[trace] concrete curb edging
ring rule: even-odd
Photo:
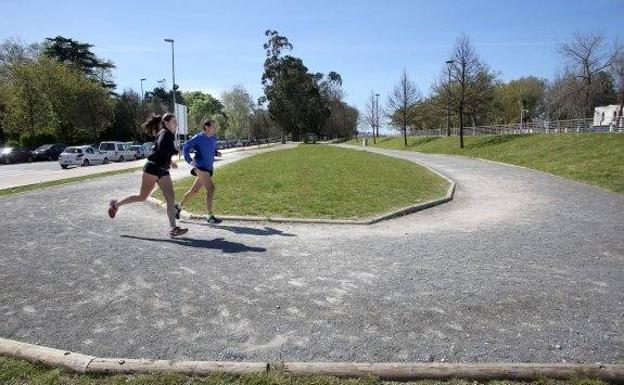
[[[562,379],[585,378],[599,379],[616,384],[624,384],[624,364],[604,364],[496,363],[462,364],[458,363],[372,363],[324,362],[287,362],[275,364],[275,368],[280,368],[286,373],[297,375],[324,375],[348,378],[354,378],[372,375],[387,381],[441,380],[457,378],[469,380],[514,380],[529,381],[543,378]],[[191,375],[204,375],[217,372],[232,374],[263,373],[272,369],[271,364],[266,362],[198,361],[102,358],[0,338],[0,355],[67,369],[81,373],[131,374],[142,373],[175,373]]]
[[[471,381],[505,380],[530,381],[542,378],[559,379],[590,378],[603,380],[616,384],[624,384],[624,365],[620,364],[605,365],[599,364],[517,363],[487,363],[471,364],[449,363],[345,363],[312,362],[308,363],[284,363],[284,372],[301,375],[327,375],[347,378],[374,375],[385,381],[445,380],[456,379],[463,379]]]
[[[278,223],[320,224],[355,225],[369,225],[411,214],[420,211],[449,202],[453,199],[457,183],[445,175],[425,165],[418,162],[413,162],[425,168],[448,182],[449,186],[444,197],[405,207],[373,217],[365,219],[355,219],[351,220],[347,219],[298,218],[272,217],[248,216],[230,216],[224,215],[219,217],[225,221],[267,222]],[[183,210],[180,215],[180,217],[190,221],[204,220],[205,216],[193,214]],[[149,195],[147,202],[166,209],[166,203]],[[349,148],[349,145],[333,145],[337,147]]]

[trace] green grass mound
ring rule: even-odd
[[[230,164],[216,170],[214,180],[217,188],[215,198],[215,209],[218,214],[275,217],[318,218],[344,219],[365,218],[403,207],[441,197],[446,194],[448,182],[426,169],[411,162],[375,154],[318,144],[314,145],[301,145],[294,149],[282,150],[261,154]],[[204,193],[202,190],[185,209],[194,213],[205,213]],[[189,188],[194,179],[190,177],[176,183],[176,196],[178,201]]]
[[[369,145],[382,148],[408,150],[429,153],[454,154],[475,157],[528,167],[571,179],[588,183],[616,192],[624,193],[624,135],[617,133],[598,133],[570,134],[538,134],[487,136],[465,136],[465,149],[459,149],[459,137],[409,137],[407,149],[404,145],[403,138],[379,138],[375,146],[369,138]],[[361,141],[351,140],[349,144],[361,144]]]
[[[252,374],[237,376],[218,373],[206,376],[190,376],[178,374],[148,374],[126,375],[111,375],[79,374],[61,369],[49,368],[42,365],[36,365],[23,361],[0,356],[0,384],[7,385],[151,385],[297,385],[378,385],[391,384],[372,377],[357,379],[344,379],[327,376],[297,376],[285,374],[283,371],[273,370],[267,373]],[[604,381],[581,379],[570,381],[558,381],[544,379],[534,382],[497,381],[483,382],[461,380],[439,381],[420,381],[403,384],[431,385],[536,385],[607,385]]]

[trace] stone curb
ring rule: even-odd
[[[103,358],[0,338],[0,355],[56,367],[60,367],[83,373],[133,374],[142,373],[175,373],[191,375],[204,375],[217,372],[237,375],[251,373],[264,373],[275,368],[294,375],[324,375],[348,378],[356,378],[372,375],[386,381],[444,380],[458,378],[469,380],[512,380],[529,381],[544,378],[561,379],[588,378],[604,380],[616,384],[624,384],[624,364],[496,363],[465,364],[461,363],[368,363],[330,362],[288,362],[273,364],[266,362],[200,361]]]
[[[315,224],[346,225],[370,225],[407,215],[449,202],[453,199],[456,187],[456,183],[453,180],[439,172],[419,162],[414,162],[444,179],[450,184],[444,197],[405,207],[373,217],[359,220],[355,219],[351,220],[347,219],[330,219],[269,217],[251,216],[229,216],[225,215],[218,217],[226,221],[261,222],[280,223]],[[204,220],[206,216],[193,214],[183,210],[179,216],[188,221],[193,221]],[[158,199],[150,196],[147,201],[158,206],[166,209],[166,204]],[[336,145],[334,146],[341,147],[363,150],[355,146],[345,145]]]

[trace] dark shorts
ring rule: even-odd
[[[193,176],[197,176],[195,169],[196,171],[196,169],[201,171],[209,173],[209,174],[212,178],[214,171],[215,170],[211,170],[203,167],[194,167],[190,172]]]
[[[170,175],[168,170],[170,169],[159,166],[155,163],[151,161],[147,161],[143,169],[144,172],[155,176],[159,178]]]

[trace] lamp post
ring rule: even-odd
[[[141,102],[143,102],[144,97],[144,93],[143,82],[147,80],[146,78],[141,78],[140,81],[141,97]]]
[[[176,114],[175,113],[176,95],[176,88],[175,90],[176,85],[175,80],[175,61],[174,56],[174,40],[172,39],[164,39],[165,42],[170,43],[171,43],[172,63],[172,96],[173,94],[172,99],[173,103],[172,108],[172,113]]]
[[[450,136],[450,110],[449,101],[447,98],[446,105],[446,133],[449,138]],[[448,88],[450,94],[451,74],[451,66],[456,61],[452,60],[446,60],[448,75]]]

